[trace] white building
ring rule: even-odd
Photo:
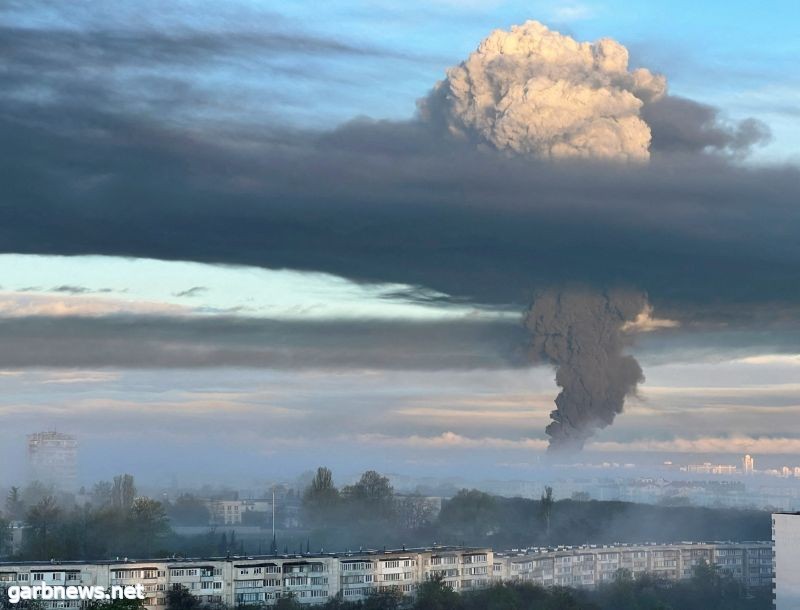
[[[774,549],[774,582],[775,610],[795,610],[800,607],[800,513],[774,513],[772,517],[772,533]]]
[[[74,490],[77,485],[77,465],[78,443],[76,437],[71,435],[54,431],[48,431],[32,434],[27,436],[29,475],[31,480],[54,486],[66,490]]]
[[[272,501],[268,499],[248,499],[244,500],[207,500],[205,503],[209,511],[210,517],[210,524],[217,525],[238,525],[243,523],[248,513],[266,515],[272,512]]]
[[[454,590],[467,591],[487,586],[491,580],[492,551],[487,549],[436,547],[426,549],[410,549],[339,554],[317,554],[199,559],[158,559],[143,561],[60,562],[0,563],[0,586],[22,585],[105,586],[144,585],[146,595],[145,606],[152,610],[164,610],[169,589],[184,587],[205,606],[274,605],[279,598],[291,595],[303,605],[321,604],[341,592],[346,600],[360,600],[379,590],[396,589],[411,597],[419,584],[439,574]],[[79,608],[81,601],[61,601],[43,602],[45,608]]]
[[[165,610],[168,591],[182,586],[205,606],[274,605],[279,598],[291,595],[303,605],[321,604],[340,593],[347,602],[361,600],[378,591],[396,590],[413,597],[419,584],[438,577],[456,592],[467,592],[486,587],[493,581],[528,582],[546,587],[557,586],[592,588],[613,580],[621,568],[636,576],[647,573],[669,580],[689,579],[698,563],[707,562],[749,586],[769,586],[772,581],[772,544],[767,542],[750,543],[699,543],[566,547],[555,549],[532,549],[498,553],[482,548],[442,547],[332,554],[316,554],[198,559],[161,559],[128,561],[0,563],[0,586],[23,585],[52,585],[121,586],[143,584],[147,597],[145,604],[150,610]],[[775,582],[794,583],[794,589],[778,588],[779,593],[800,595],[800,579],[790,569],[797,564],[791,556]],[[776,544],[789,545],[782,556],[800,547],[800,524],[793,522],[794,537],[776,537]],[[80,601],[59,601],[44,603],[46,608],[79,608]],[[778,610],[797,610],[799,597],[786,597],[790,600]],[[775,528],[779,534],[787,531],[782,522]],[[800,515],[783,515],[799,521]]]
[[[593,588],[601,584],[613,581],[620,569],[627,570],[634,577],[647,573],[666,580],[691,579],[698,564],[705,562],[748,586],[769,586],[772,580],[772,545],[767,542],[749,543],[700,543],[599,546],[564,547],[556,549],[529,549],[512,552],[494,553],[493,577],[497,580],[529,582],[541,586],[566,586],[584,588]]]

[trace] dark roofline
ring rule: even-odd
[[[435,546],[400,549],[388,549],[384,550],[370,549],[355,551],[324,553],[260,555],[235,555],[219,557],[183,558],[172,557],[160,558],[136,558],[89,560],[72,560],[0,561],[0,567],[21,565],[35,567],[41,566],[55,568],[59,566],[80,565],[124,565],[149,563],[154,564],[174,564],[175,569],[190,567],[200,568],[204,562],[227,562],[232,563],[257,560],[263,561],[274,560],[299,560],[337,558],[357,559],[361,557],[372,557],[384,555],[405,555],[428,552],[434,553],[453,552],[475,553],[480,552],[492,552],[491,548],[485,547]]]

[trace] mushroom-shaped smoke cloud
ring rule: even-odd
[[[562,389],[555,401],[557,409],[551,412],[552,421],[545,430],[550,437],[549,450],[579,450],[596,429],[611,425],[616,415],[622,412],[625,397],[635,391],[638,383],[644,380],[642,370],[634,357],[623,354],[625,330],[637,321],[643,312],[649,311],[645,295],[633,291],[615,290],[600,293],[587,290],[574,289],[562,291],[549,291],[537,297],[524,322],[532,335],[530,354],[535,361],[544,361],[556,365],[556,382]]]
[[[650,129],[640,115],[643,105],[664,95],[666,88],[665,78],[643,69],[628,71],[628,49],[611,39],[602,39],[594,43],[580,43],[535,21],[529,21],[508,31],[496,30],[464,62],[448,71],[446,79],[439,82],[429,96],[418,102],[422,119],[446,126],[451,133],[490,145],[500,150],[544,158],[595,158],[619,161],[640,161],[649,159]]]

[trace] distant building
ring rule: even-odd
[[[28,459],[30,479],[65,490],[74,490],[77,486],[77,478],[78,444],[76,437],[71,435],[54,431],[47,431],[28,435]]]
[[[800,606],[800,560],[800,513],[774,513],[772,517],[772,531],[774,554],[774,577],[773,586],[775,606],[775,610],[797,610]]]
[[[736,474],[738,470],[736,466],[720,464],[715,465],[709,462],[701,464],[688,465],[685,470],[690,473],[725,475],[731,475]]]
[[[270,515],[272,511],[272,501],[269,499],[248,499],[246,500],[210,500],[206,501],[206,505],[209,511],[210,517],[210,523],[214,525],[239,525],[247,521],[247,515]]]
[[[755,469],[754,466],[754,458],[748,454],[744,456],[742,461],[743,465],[743,472],[746,474],[753,474]]]

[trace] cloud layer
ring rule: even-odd
[[[321,271],[359,281],[416,285],[423,299],[430,289],[459,302],[523,310],[537,290],[574,282],[598,289],[627,285],[648,294],[656,317],[673,319],[687,329],[697,322],[744,329],[768,320],[796,322],[800,300],[797,190],[800,176],[796,167],[747,168],[731,161],[765,136],[756,123],[724,124],[716,109],[666,95],[657,100],[662,81],[625,69],[625,49],[609,41],[587,45],[528,24],[524,34],[494,34],[472,62],[505,78],[584,79],[642,101],[641,116],[652,128],[651,163],[612,166],[574,158],[557,163],[515,158],[441,136],[427,121],[354,121],[325,132],[274,127],[243,117],[235,124],[198,115],[197,96],[172,46],[184,47],[197,67],[230,52],[197,32],[166,37],[149,29],[96,36],[100,22],[63,33],[83,42],[74,45],[29,21],[25,29],[11,25],[0,33],[11,52],[8,69],[0,77],[0,176],[6,191],[0,206],[0,251],[48,254],[100,254]],[[137,81],[93,78],[121,62],[120,53],[131,41],[157,79]],[[298,33],[295,42],[269,47],[273,63],[280,64],[280,53],[326,49]],[[514,36],[525,38],[525,44],[507,48]],[[169,90],[168,104],[155,94]]]

